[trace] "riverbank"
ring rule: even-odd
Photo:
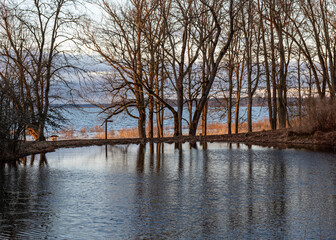
[[[112,145],[133,144],[141,144],[149,142],[152,143],[183,143],[188,142],[192,143],[201,142],[217,142],[240,143],[273,147],[283,147],[281,148],[290,147],[298,148],[321,149],[329,149],[336,152],[336,131],[332,132],[320,132],[318,131],[313,134],[304,134],[295,132],[287,129],[282,130],[268,131],[264,131],[249,133],[244,133],[228,135],[221,135],[199,136],[192,137],[188,136],[172,137],[145,139],[134,138],[116,139],[110,139],[106,140],[102,139],[87,139],[65,140],[56,141],[34,142],[26,142],[21,144],[20,149],[14,158],[19,158],[27,155],[54,151],[59,148],[67,148],[82,147],[96,145],[104,145],[108,144]]]

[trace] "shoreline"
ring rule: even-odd
[[[170,137],[146,139],[134,138],[112,139],[79,139],[54,141],[34,142],[25,142],[21,143],[17,156],[11,156],[7,161],[24,157],[33,154],[52,152],[60,148],[70,148],[83,147],[97,145],[119,145],[134,144],[157,143],[166,143],[170,144],[177,143],[183,143],[188,142],[192,144],[198,142],[216,142],[239,143],[269,147],[287,148],[310,149],[317,151],[322,150],[336,151],[336,132],[316,132],[313,134],[301,134],[294,132],[289,129],[284,129],[280,130],[274,130],[246,133],[218,135],[198,136],[192,137],[188,136]]]

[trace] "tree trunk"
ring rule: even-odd
[[[272,75],[271,73],[272,81],[272,91],[273,95],[272,99],[273,105],[272,103],[273,109],[273,121],[272,130],[278,129],[277,128],[277,97],[276,70],[276,63],[275,50],[274,33],[272,25],[271,27],[271,47],[272,65]]]
[[[150,95],[149,98],[148,121],[148,132],[149,132],[148,134],[149,138],[153,138],[154,136],[154,119],[153,121],[154,113],[154,100],[152,95]]]
[[[38,139],[36,140],[41,141],[45,141],[46,139],[44,135],[45,121],[41,121],[41,123],[39,124],[38,135]]]
[[[299,122],[301,126],[302,116],[302,104],[301,87],[301,67],[300,63],[301,59],[301,52],[299,49],[298,61],[297,72],[298,80],[297,78],[298,84],[298,108]]]
[[[207,135],[207,122],[208,106],[208,102],[206,102],[202,112],[202,135],[205,136]]]
[[[205,94],[207,82],[206,75],[207,75],[206,66],[206,60],[207,62],[206,55],[206,50],[204,46],[202,53],[203,53],[202,64],[202,95]],[[208,100],[205,104],[204,108],[202,112],[202,135],[205,136],[207,135],[207,123],[208,105]]]
[[[159,101],[156,101],[156,115],[157,131],[157,136],[158,138],[162,138],[163,136],[163,116],[162,118],[163,112],[164,111],[161,107]]]
[[[262,23],[261,28],[262,26],[262,36],[264,55],[264,63],[266,79],[267,98],[268,109],[269,115],[269,123],[272,130],[274,125],[274,124],[272,104],[271,85],[269,64],[268,57],[267,46],[266,42],[265,31],[264,26],[262,21],[261,24]]]
[[[286,86],[285,65],[285,52],[283,42],[282,23],[281,25],[281,21],[277,27],[276,27],[278,35],[279,41],[279,45],[280,65],[280,69],[278,89],[278,102],[279,104],[278,108],[279,126],[281,128],[286,128],[286,118],[285,91]]]
[[[178,80],[178,84],[177,99],[177,122],[174,122],[178,125],[176,126],[175,126],[178,130],[176,137],[182,135],[182,127],[183,109],[183,78],[179,77],[182,78]]]
[[[229,93],[227,105],[227,118],[228,130],[228,134],[232,134],[232,102],[233,84],[233,78],[234,66],[232,62],[230,62],[229,71]]]
[[[238,134],[239,130],[239,113],[240,103],[241,89],[243,77],[245,62],[245,56],[243,57],[243,61],[241,64],[241,71],[239,71],[240,65],[240,61],[241,60],[237,59],[238,63],[237,64],[238,66],[236,70],[236,75],[237,89],[236,98],[235,115],[235,134]]]
[[[138,132],[139,138],[146,138],[146,116],[145,109],[143,108],[138,108],[139,112],[138,125]]]
[[[173,113],[174,123],[174,137],[177,136],[179,136],[179,121],[177,112],[175,112]]]

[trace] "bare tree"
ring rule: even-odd
[[[119,113],[125,111],[132,117],[138,119],[138,133],[140,138],[146,138],[146,108],[145,95],[142,83],[143,79],[142,45],[143,37],[142,27],[149,15],[149,13],[142,12],[144,1],[134,1],[132,7],[128,8],[119,8],[108,1],[102,0],[99,5],[106,15],[105,21],[100,28],[91,26],[89,20],[83,29],[85,36],[83,40],[87,47],[98,54],[113,70],[110,85],[110,91],[118,94],[119,100],[115,102],[110,106],[103,110],[115,109],[109,113],[109,117]],[[132,108],[136,108],[138,113],[134,114],[132,111]]]
[[[56,85],[64,81],[63,77],[66,70],[73,67],[68,61],[67,50],[63,47],[71,38],[68,33],[70,24],[76,21],[76,19],[69,9],[72,5],[74,1],[66,0],[43,1],[35,0],[33,3],[24,1],[19,3],[15,1],[11,2],[3,2],[1,5],[1,10],[0,31],[2,35],[3,43],[1,50],[1,61],[5,61],[9,62],[19,81],[18,86],[21,92],[20,97],[21,106],[26,114],[27,129],[36,140],[45,140],[45,132],[46,124],[57,125],[57,121],[53,121],[53,116],[50,104],[51,99],[53,99],[51,89]],[[6,76],[1,73],[0,77],[6,82]],[[55,117],[59,120],[58,116]]]
[[[199,102],[194,113],[193,119],[190,125],[189,135],[193,136],[196,135],[197,126],[202,112],[205,106],[208,99],[209,94],[216,76],[219,66],[224,56],[228,50],[232,40],[234,33],[234,27],[235,9],[237,6],[235,5],[233,0],[230,0],[228,4],[229,5],[228,9],[223,9],[222,7],[226,3],[217,1],[206,3],[212,15],[214,27],[211,38],[213,39],[209,47],[208,52],[209,72],[207,78],[205,89]],[[227,21],[228,29],[228,34],[226,40],[222,45],[220,42],[222,34],[223,21]],[[222,16],[222,11],[224,11],[227,10],[229,15],[229,19],[223,19],[219,17]],[[220,47],[218,46],[223,45]]]

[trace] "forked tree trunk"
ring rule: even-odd
[[[212,46],[209,50],[209,53],[211,70],[208,77],[206,87],[204,92],[201,97],[200,101],[195,110],[194,116],[190,126],[189,133],[190,136],[196,136],[197,128],[201,114],[206,104],[211,89],[217,73],[220,63],[227,52],[231,44],[234,33],[234,23],[233,4],[233,0],[230,0],[230,31],[226,43],[220,50],[216,55],[216,49],[219,39],[221,35],[221,28],[220,24],[216,21],[216,35],[213,41],[214,41]],[[214,8],[210,8],[210,10],[216,19],[218,13],[214,12]],[[215,60],[215,55],[217,57]]]

